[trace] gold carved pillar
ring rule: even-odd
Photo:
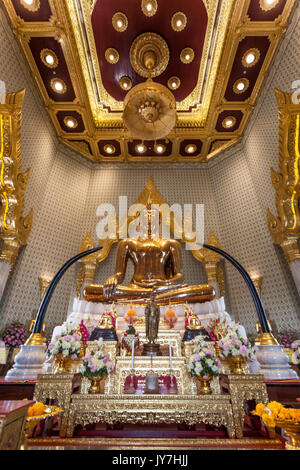
[[[203,248],[203,256],[202,263],[204,267],[206,274],[207,278],[207,282],[214,287],[216,294],[216,298],[219,298],[223,296],[225,292],[224,279],[223,274],[223,270],[220,263],[221,259],[221,255],[217,253],[207,249]],[[220,243],[217,237],[211,232],[208,241],[206,242],[207,244],[221,249]]]
[[[273,216],[269,209],[267,211],[267,217],[269,230],[275,244],[281,247],[294,279],[300,297],[300,252],[299,248],[300,228],[300,179],[299,175],[300,169],[300,141],[299,137],[300,129],[300,104],[294,104],[292,100],[292,94],[275,89],[276,96],[278,107],[279,131],[279,171],[275,172],[271,167],[271,180],[276,192],[276,202],[277,216]]]
[[[25,90],[22,90],[16,93],[7,94],[5,104],[0,104],[0,300],[1,298],[9,275],[12,270],[21,247],[27,244],[27,239],[30,233],[32,224],[33,211],[31,210],[27,216],[23,218],[24,202],[24,193],[28,182],[29,174],[29,170],[21,174],[21,130],[22,108]]]
[[[77,273],[76,292],[76,296],[80,297],[82,290],[85,286],[90,284],[94,284],[95,280],[95,275],[98,263],[97,256],[100,255],[96,252],[83,258],[79,261],[80,265]],[[93,239],[90,232],[84,237],[81,243],[80,252],[82,252],[95,247]]]

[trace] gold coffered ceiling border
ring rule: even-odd
[[[102,83],[94,39],[90,28],[88,38],[91,55],[91,62],[95,75],[88,64],[82,29],[78,27],[78,19],[77,0],[48,0],[52,14],[48,21],[25,21],[17,15],[12,0],[2,0],[12,23],[12,28],[22,47],[47,109],[60,139],[63,143],[92,161],[100,162],[149,161],[161,162],[182,161],[206,161],[239,141],[256,101],[258,95],[284,31],[297,0],[287,0],[281,14],[273,21],[251,21],[247,13],[251,0],[220,1],[204,0],[208,15],[208,24],[199,73],[197,86],[187,98],[177,104],[178,114],[176,126],[168,137],[172,145],[168,155],[133,155],[130,151],[130,136],[124,127],[121,116],[123,103],[114,100],[104,88]],[[54,38],[61,46],[75,96],[74,101],[56,101],[49,96],[48,91],[30,47],[30,38]],[[238,46],[245,37],[269,37],[270,45],[262,63],[253,90],[247,99],[243,101],[243,94],[238,95],[238,101],[226,101],[225,93],[235,63]],[[229,129],[221,129],[218,123],[223,114],[231,115],[240,112],[239,125]],[[96,1],[81,1],[85,27],[91,28],[91,15]],[[185,143],[196,139],[201,143],[201,151],[195,156],[180,153]],[[78,122],[78,114],[83,124],[70,131],[63,124],[65,115],[74,116]],[[113,145],[117,143],[120,150],[117,155],[104,155],[100,148],[107,142]],[[224,21],[220,21],[214,26],[217,4],[221,5],[220,14]],[[97,84],[96,91],[91,85],[95,78]],[[211,44],[211,37],[215,35],[214,45]],[[97,91],[100,100],[94,98]],[[209,52],[213,60],[208,61]],[[201,105],[199,98],[202,94]],[[55,77],[60,78],[57,73]]]

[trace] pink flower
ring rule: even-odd
[[[71,337],[70,335],[67,335],[63,338],[67,341],[70,341]]]
[[[94,362],[90,367],[90,369],[92,373],[96,372],[97,368],[97,366]]]
[[[225,351],[229,349],[229,345],[227,343],[223,343],[222,348],[222,349],[226,350]]]
[[[241,354],[246,354],[247,352],[247,350],[246,345],[245,347],[244,345],[240,347],[240,350]]]
[[[208,349],[205,351],[206,355],[212,355],[212,351],[209,349]]]
[[[71,355],[71,359],[73,360],[77,359],[77,355],[76,354],[72,354],[74,355]]]
[[[48,347],[49,350],[52,350],[54,346],[53,345],[51,342]]]
[[[92,359],[92,355],[89,355],[85,357],[86,362],[87,361],[90,361]]]
[[[196,361],[200,361],[201,358],[199,354],[195,354],[194,356],[194,360]]]
[[[236,343],[236,342],[235,338],[233,338],[232,337],[231,342],[234,346]]]
[[[80,336],[76,334],[73,335],[73,336],[76,341],[79,341],[80,340]]]
[[[108,356],[105,356],[103,359],[103,363],[106,364],[107,363],[109,359]]]
[[[202,377],[204,378],[202,379],[208,380],[209,377],[206,375]]]

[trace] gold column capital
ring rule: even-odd
[[[294,237],[296,238],[287,238],[283,240],[280,244],[287,262],[289,264],[294,261],[300,261],[300,259],[299,238]]]
[[[14,267],[19,251],[21,245],[19,241],[15,238],[2,238],[2,243],[0,255],[0,261],[3,262],[9,263],[11,265],[11,269]]]

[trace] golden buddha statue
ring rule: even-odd
[[[163,305],[188,302],[203,302],[213,300],[215,295],[213,287],[209,285],[188,286],[182,283],[183,277],[181,272],[182,260],[181,243],[174,239],[159,238],[160,222],[159,211],[155,209],[150,209],[148,204],[140,213],[140,225],[139,238],[128,238],[120,241],[117,248],[115,273],[107,279],[103,285],[87,285],[84,290],[84,297],[87,301],[102,302],[117,301],[123,303],[136,303],[145,304],[150,299],[151,293],[155,293],[155,300],[158,305]],[[125,277],[128,260],[132,261],[134,268],[134,272],[131,282],[128,286],[121,285]],[[157,218],[159,222],[159,227],[157,227]]]

